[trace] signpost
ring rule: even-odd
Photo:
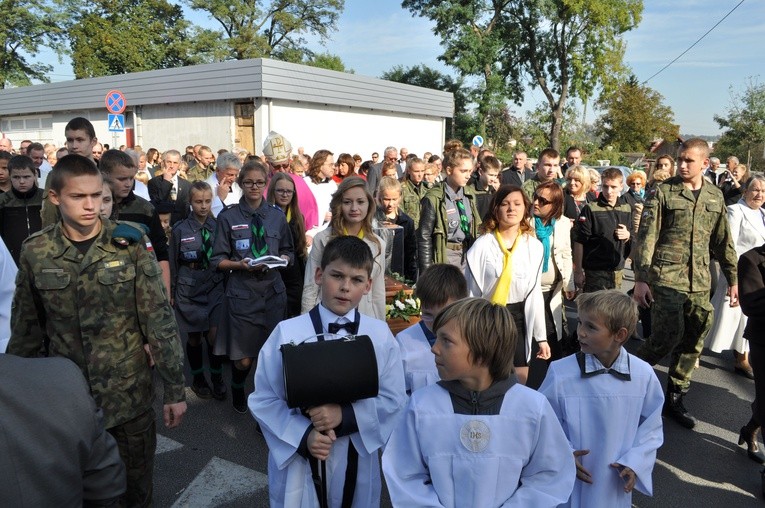
[[[105,97],[105,103],[108,114],[108,130],[113,133],[112,140],[112,148],[116,148],[117,144],[117,133],[124,132],[125,126],[125,119],[123,114],[127,106],[127,102],[123,93],[118,90],[110,90]]]

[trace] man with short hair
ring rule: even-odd
[[[396,147],[390,146],[385,149],[383,161],[372,165],[367,175],[367,186],[370,192],[374,195],[377,189],[382,172],[382,164],[387,161],[395,163],[397,174],[397,178],[401,179],[403,172],[401,166],[398,162],[398,151]]]
[[[533,200],[533,196],[537,186],[544,182],[551,181],[555,178],[559,171],[560,154],[552,148],[547,148],[540,153],[537,163],[537,171],[534,177],[525,181],[522,188],[529,200]]]
[[[477,167],[476,177],[472,183],[473,190],[476,197],[476,206],[480,217],[483,219],[490,210],[490,204],[496,192],[500,185],[499,175],[501,166],[501,161],[492,155],[479,156],[479,160]]]
[[[14,154],[12,142],[9,138],[3,137],[1,138],[0,139],[0,151],[4,151],[9,153],[13,155]]]
[[[92,158],[97,164],[99,163],[101,158],[104,151],[103,145],[98,142],[93,146],[92,151]],[[125,149],[119,148],[123,151]]]
[[[292,146],[290,142],[280,134],[272,130],[265,140],[263,146],[263,155],[269,168],[269,181],[275,172],[281,172],[288,173],[293,181],[297,195],[298,201],[298,206],[303,214],[306,231],[309,231],[319,224],[318,207],[315,196],[303,178],[291,172],[290,166]]]
[[[226,206],[237,204],[242,196],[242,191],[236,180],[237,180],[242,164],[236,154],[226,152],[220,155],[216,162],[216,171],[206,181],[211,187],[213,191],[213,202],[211,208],[212,214],[216,217]]]
[[[513,157],[513,163],[507,168],[503,169],[500,175],[500,181],[501,185],[509,184],[522,187],[526,180],[533,178],[534,172],[526,169],[527,155],[525,151],[516,151]]]
[[[29,156],[28,151],[28,146],[32,144],[32,140],[24,139],[20,144],[19,155],[25,155]]]
[[[566,154],[566,162],[562,168],[562,173],[565,174],[566,170],[577,165],[580,165],[582,160],[582,150],[576,146],[572,146],[567,149]]]
[[[727,160],[727,162],[726,167],[728,171],[731,171],[739,165],[739,159],[735,156],[729,156]]]
[[[172,210],[170,220],[171,226],[187,217],[189,210],[189,195],[192,183],[178,176],[181,162],[181,153],[176,150],[167,150],[164,155],[164,168],[163,173],[150,179],[148,183],[148,190],[151,204],[157,207],[167,207]]]
[[[193,167],[189,167],[187,171],[187,177],[190,182],[207,180],[214,172],[214,164],[215,158],[210,147],[206,146],[201,146],[197,152],[196,163]]]
[[[633,298],[642,307],[651,309],[652,333],[636,354],[653,366],[671,353],[666,400],[663,413],[690,430],[697,421],[684,407],[683,398],[689,389],[691,377],[713,320],[714,310],[710,302],[710,252],[717,259],[729,285],[730,307],[738,306],[737,259],[722,192],[703,177],[704,168],[709,165],[709,145],[698,137],[683,142],[678,160],[678,174],[659,184],[653,196],[644,205],[638,237],[638,247],[633,260],[635,282]]]
[[[44,146],[40,143],[32,143],[28,145],[26,152],[28,156],[31,158],[35,166],[38,176],[38,187],[43,188],[45,187],[45,183],[48,175],[52,169],[52,167],[45,157],[45,151]]]
[[[379,154],[377,152],[373,152],[371,156],[371,159],[373,163],[377,163],[379,158]]]
[[[407,160],[408,155],[409,153],[407,148],[405,147],[401,147],[399,151],[399,164],[405,167]]]
[[[188,160],[187,162],[188,166],[188,170],[191,170],[193,168],[198,164],[199,160],[199,152],[200,148],[204,145],[200,144],[197,144],[193,146],[193,159]]]

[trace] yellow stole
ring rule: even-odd
[[[509,251],[505,246],[498,229],[494,231],[495,237],[503,253],[504,259],[502,272],[499,278],[494,292],[491,298],[492,303],[506,306],[510,289],[512,278],[512,256],[518,244],[519,239],[522,235],[520,229]]]
[[[364,231],[362,227],[357,235],[357,238],[362,239],[364,238]],[[347,236],[349,235],[349,234],[346,228],[343,228],[343,234]]]
[[[288,206],[286,214],[286,219],[288,223],[290,223],[292,216],[291,210],[291,206]]]

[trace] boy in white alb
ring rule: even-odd
[[[629,296],[616,290],[603,290],[580,295],[577,299],[579,322],[577,330],[581,351],[551,364],[540,390],[549,400],[563,427],[577,462],[577,481],[567,506],[576,507],[630,508],[633,487],[646,495],[652,495],[652,473],[657,451],[663,442],[663,431],[661,413],[665,397],[651,365],[625,351],[623,345],[633,333],[638,319],[638,308]]]
[[[319,507],[319,502],[310,461],[325,460],[328,506],[372,507],[379,506],[381,489],[378,452],[387,441],[406,400],[403,371],[398,348],[385,322],[360,314],[356,308],[363,295],[370,290],[373,259],[370,249],[362,240],[352,236],[340,236],[326,244],[320,267],[316,269],[315,282],[321,286],[322,302],[307,314],[281,322],[275,329],[261,350],[255,377],[255,390],[249,397],[249,409],[260,425],[269,448],[269,494],[271,507]],[[328,404],[307,409],[306,413],[287,407],[280,345],[292,342],[298,343],[321,333],[329,341],[351,334],[366,335],[372,338],[378,369],[379,392],[377,396],[342,405]]]
[[[436,338],[432,330],[434,320],[440,311],[448,305],[467,296],[467,284],[464,275],[457,266],[446,264],[434,264],[427,268],[419,278],[413,295],[420,300],[421,312],[421,321],[398,333],[396,339],[400,347],[406,383],[406,390],[408,394],[424,386],[437,382],[439,378],[435,363],[435,358],[431,350]]]
[[[432,348],[441,381],[415,391],[383,454],[383,470],[393,506],[498,507],[555,507],[568,499],[575,481],[575,463],[565,436],[547,400],[541,394],[516,382],[511,367],[517,335],[511,314],[507,308],[480,298],[466,298],[450,305],[439,314],[434,324],[437,340]]]

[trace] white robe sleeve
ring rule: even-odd
[[[637,479],[635,489],[648,496],[652,496],[652,473],[656,458],[658,448],[663,444],[663,425],[661,413],[664,402],[664,395],[660,383],[652,369],[651,370],[645,396],[640,416],[640,421],[633,443],[633,447],[620,457],[616,462],[630,468],[635,472]]]
[[[410,400],[409,405],[393,433],[382,457],[382,466],[391,500],[393,506],[442,507],[442,505],[435,490],[422,454],[417,433],[416,418],[416,412],[413,404],[415,400]]]
[[[255,376],[255,391],[249,396],[248,405],[251,413],[260,424],[269,449],[279,470],[285,468],[294,458],[299,457],[296,453],[307,430],[311,425],[310,420],[301,414],[299,410],[288,408],[284,391],[282,360],[279,346],[284,342],[282,334],[283,325],[279,324],[260,351]]]

